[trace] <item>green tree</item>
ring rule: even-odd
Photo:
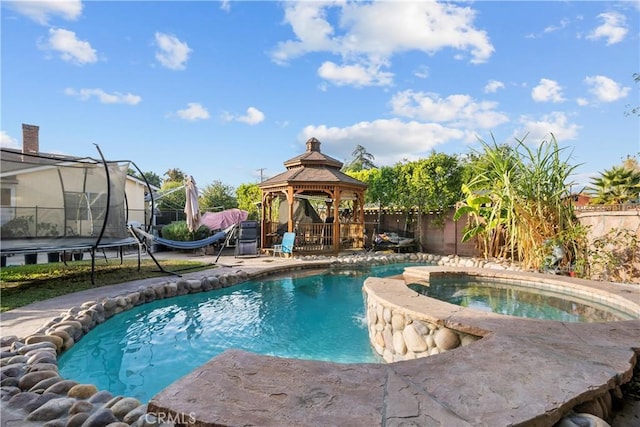
[[[397,187],[401,205],[406,210],[417,209],[418,217],[419,236],[421,236],[422,214],[431,213],[436,215],[436,219],[440,224],[444,224],[444,216],[449,208],[454,206],[462,197],[461,188],[462,168],[459,163],[457,157],[433,151],[428,158],[402,164]]]
[[[391,207],[398,204],[397,199],[400,167],[396,166],[384,166],[380,168],[370,170],[367,182],[369,185],[366,192],[366,200],[380,207]]]
[[[185,180],[186,176],[184,172],[177,168],[173,168],[168,170],[163,175],[167,177],[166,181],[178,182],[182,184]]]
[[[366,175],[362,180],[369,185],[365,193],[365,202],[377,206],[378,210],[378,216],[377,223],[381,225],[383,208],[397,205],[399,176],[400,168],[397,166],[385,166],[375,169],[364,170],[358,173]],[[372,230],[377,234],[382,230]]]
[[[615,166],[601,173],[599,177],[592,179],[589,189],[595,194],[589,204],[621,204],[633,202],[638,202],[640,191],[640,172],[624,165],[622,166]]]
[[[148,171],[143,173],[144,179],[145,177],[147,181],[151,186],[161,187],[162,183],[161,177],[155,173],[150,171]]]
[[[160,193],[156,199],[158,209],[163,210],[183,210],[186,202],[186,192],[183,187],[185,183],[181,182],[168,180],[161,185]]]
[[[424,213],[430,212],[441,213],[461,199],[461,186],[462,168],[459,163],[457,157],[441,153],[432,152],[428,158],[400,164],[400,170],[397,176],[396,194],[399,196],[398,201],[404,209],[417,209]]]
[[[235,192],[233,187],[225,184],[218,180],[217,180],[210,184],[206,185],[202,190],[200,200],[200,206],[201,210],[217,208],[229,209],[238,207],[238,202],[234,195]]]
[[[361,145],[357,145],[353,152],[352,151],[353,160],[349,163],[343,167],[343,171],[356,171],[373,169],[377,168],[373,161],[376,158],[370,153]]]
[[[238,204],[238,208],[247,211],[249,219],[258,220],[260,216],[259,202],[261,202],[262,192],[258,185],[254,183],[250,184],[241,184],[236,190],[236,196]]]
[[[162,182],[161,178],[155,173],[150,171],[142,173],[142,177],[136,169],[129,167],[127,174],[128,175],[141,180],[146,180],[149,184],[153,186],[160,187]]]

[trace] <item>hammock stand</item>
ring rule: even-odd
[[[188,250],[197,249],[211,245],[223,241],[215,261],[217,263],[222,251],[227,245],[236,227],[235,224],[206,238],[194,241],[177,241],[163,238],[146,232],[139,228],[129,226],[130,231],[139,244],[145,247],[147,252],[161,271],[165,273],[180,276],[177,272],[168,271],[162,267],[154,256],[150,248],[153,242],[169,247],[182,250]]]

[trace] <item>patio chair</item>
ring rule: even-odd
[[[287,255],[292,255],[294,247],[295,239],[296,235],[295,232],[285,232],[282,239],[281,243],[273,246],[273,257],[277,252],[280,256]]]
[[[251,221],[241,221],[239,225],[235,255],[236,257],[241,256],[259,256],[258,249],[258,237],[259,233],[257,221]]]

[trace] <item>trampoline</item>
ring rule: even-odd
[[[48,252],[85,251],[91,253],[92,265],[92,283],[94,279],[96,252],[108,248],[120,249],[120,256],[122,261],[122,248],[135,244],[138,252],[138,268],[140,264],[141,247],[128,228],[128,209],[125,189],[129,168],[133,166],[144,176],[134,163],[128,160],[107,161],[99,149],[96,145],[100,159],[27,153],[5,148],[0,149],[2,155],[0,159],[0,189],[2,193],[2,203],[0,213],[0,256]],[[147,181],[146,188],[151,192]]]

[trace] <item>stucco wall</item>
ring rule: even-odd
[[[637,237],[640,239],[640,207],[633,209],[629,209],[622,211],[580,211],[575,213],[581,224],[589,227],[589,236],[591,240],[601,237],[607,234],[610,230],[615,228],[635,231]]]

